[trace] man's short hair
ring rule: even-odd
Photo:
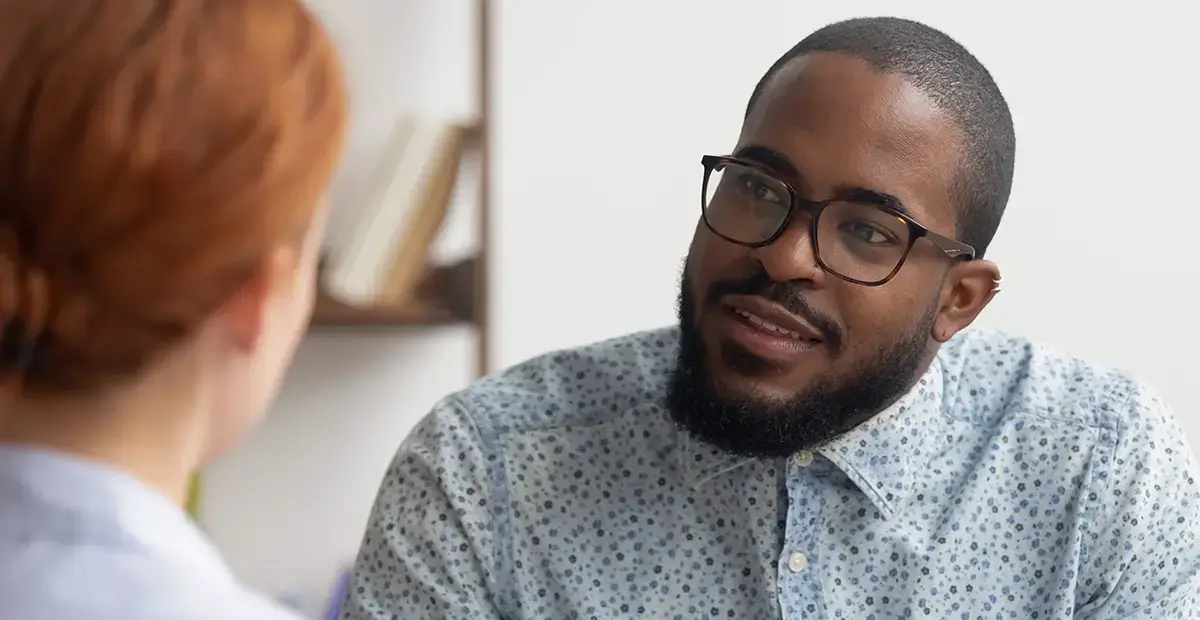
[[[1002,94],[986,68],[961,45],[943,32],[915,21],[891,17],[852,18],[826,26],[805,38],[776,61],[758,83],[747,105],[746,117],[773,76],[792,60],[810,52],[832,52],[864,60],[880,73],[901,75],[949,114],[962,133],[964,152],[960,171],[949,190],[957,209],[957,235],[960,240],[973,246],[981,257],[996,233],[1010,193],[1014,169],[1015,137],[1010,111]]]

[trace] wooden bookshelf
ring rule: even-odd
[[[479,99],[479,121],[469,127],[465,138],[469,148],[479,154],[480,193],[479,214],[479,250],[477,256],[457,264],[433,268],[423,278],[418,288],[417,302],[405,307],[356,307],[343,303],[324,293],[319,293],[311,324],[311,330],[370,328],[428,328],[452,325],[469,325],[475,330],[477,341],[476,361],[478,376],[490,371],[489,333],[487,299],[489,286],[487,282],[490,230],[490,189],[492,170],[489,149],[492,110],[491,31],[492,8],[490,0],[476,0],[477,92]]]

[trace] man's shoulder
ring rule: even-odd
[[[948,414],[974,418],[976,422],[990,425],[1015,415],[1032,415],[1046,420],[1104,429],[1120,430],[1144,415],[1147,407],[1162,400],[1146,384],[1125,370],[1076,356],[1052,346],[999,330],[976,328],[961,333],[943,346],[938,356],[947,378],[945,403]]]
[[[469,417],[484,435],[576,425],[596,424],[645,403],[661,403],[677,356],[679,337],[678,328],[662,328],[629,334],[579,347],[564,349],[541,355],[479,380],[448,398],[441,406],[453,406]]]

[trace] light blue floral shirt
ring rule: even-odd
[[[913,390],[870,422],[814,451],[776,460],[739,459],[699,443],[675,427],[663,408],[665,382],[676,355],[677,331],[664,329],[543,356],[475,384],[440,403],[403,443],[383,482],[361,550],[345,617],[352,620],[431,619],[771,618],[873,620],[892,618],[977,619],[1200,618],[1200,469],[1170,411],[1158,396],[1127,376],[1000,333],[971,330],[951,340]]]

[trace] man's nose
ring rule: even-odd
[[[817,260],[816,249],[812,235],[812,216],[806,213],[795,216],[782,234],[770,245],[756,249],[756,257],[774,282],[786,282],[798,280],[810,281],[814,286],[823,286],[825,279],[824,271],[820,267]]]

